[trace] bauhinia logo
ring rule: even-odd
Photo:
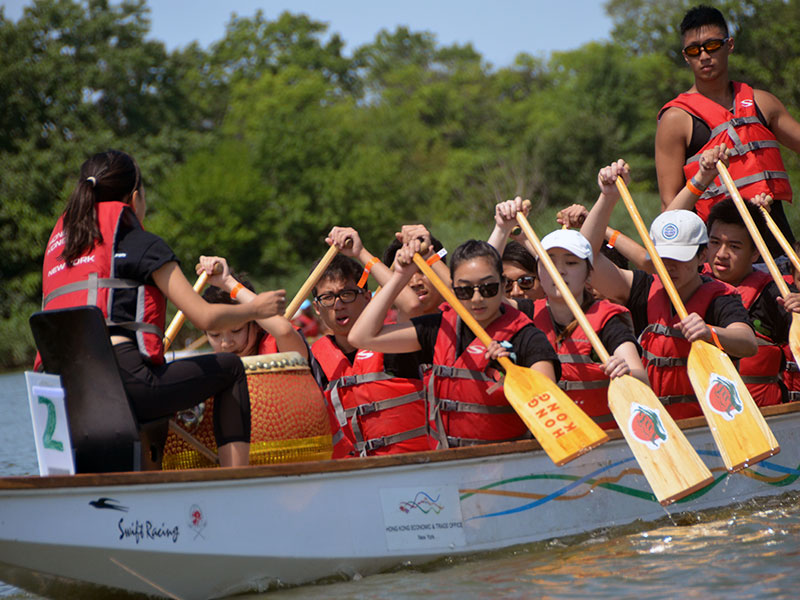
[[[646,445],[649,449],[657,450],[661,444],[667,441],[668,437],[658,409],[651,409],[634,402],[631,407],[631,416],[628,425],[629,432],[639,441]]]
[[[743,411],[743,404],[733,381],[715,373],[711,373],[709,380],[709,386],[706,393],[706,399],[711,409],[718,413],[726,420],[733,420],[735,416]]]

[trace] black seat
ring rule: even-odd
[[[95,305],[38,312],[31,316],[30,324],[45,372],[60,375],[65,393],[65,401],[75,462],[76,473],[90,473],[141,470],[143,466],[151,468],[160,463],[160,455],[167,430],[167,420],[142,425],[137,422],[121,380],[116,358],[102,312]]]

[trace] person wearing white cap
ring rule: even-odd
[[[689,314],[684,320],[678,319],[659,277],[642,271],[621,269],[601,256],[596,262],[593,284],[600,293],[625,305],[631,312],[635,330],[643,350],[643,358],[652,387],[674,418],[686,418],[702,414],[688,377],[686,362],[692,342],[699,340],[717,344],[734,359],[755,355],[757,348],[756,339],[746,311],[734,287],[699,273],[706,259],[708,238],[704,223],[695,213],[684,210],[662,212],[651,224],[650,235]],[[597,178],[601,193],[581,229],[595,251],[599,248],[612,211],[620,195],[615,184],[617,176],[629,180],[629,167],[623,160],[619,160],[600,170]]]
[[[563,369],[559,385],[576,403],[604,429],[616,428],[616,423],[608,406],[607,390],[610,379],[629,374],[649,384],[648,379],[641,361],[629,311],[625,307],[607,300],[597,300],[587,289],[594,260],[591,245],[583,235],[575,230],[559,229],[545,236],[541,242],[566,284],[581,306],[587,318],[611,356],[607,363],[601,364],[594,353],[585,333],[578,324],[547,270],[539,262],[539,275],[546,298],[534,302],[533,323],[544,332],[558,354]]]

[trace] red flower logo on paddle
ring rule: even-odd
[[[634,402],[632,405],[631,416],[628,424],[628,428],[633,437],[653,450],[657,450],[668,438],[667,433],[657,409],[651,409]]]
[[[715,373],[712,373],[709,379],[709,385],[706,395],[706,399],[710,407],[728,421],[734,419],[736,415],[743,411],[743,404],[733,381]]]

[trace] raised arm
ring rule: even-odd
[[[285,306],[285,291],[281,290],[259,294],[249,303],[240,305],[212,304],[206,302],[200,295],[195,292],[176,262],[168,262],[153,273],[153,278],[157,286],[171,302],[186,315],[187,319],[200,329],[207,330],[230,329],[252,320],[268,318],[282,313]]]
[[[350,227],[334,227],[329,234],[326,242],[339,248],[340,253],[358,260],[365,268],[369,265],[371,275],[375,280],[382,287],[389,281],[392,275],[392,271],[365,248],[357,231]],[[419,299],[411,289],[407,288],[399,293],[395,300],[397,307],[408,314],[418,310],[421,305]],[[352,245],[348,247],[344,246],[347,239],[352,239]]]
[[[754,98],[759,108],[767,121],[768,126],[780,143],[792,150],[796,153],[800,153],[800,123],[794,119],[780,100],[772,94],[763,90],[754,90]]]
[[[414,325],[409,322],[385,325],[384,321],[388,310],[399,293],[408,288],[407,284],[417,269],[411,260],[414,252],[419,250],[419,241],[415,240],[398,250],[394,272],[381,291],[372,298],[353,325],[348,335],[348,342],[356,347],[387,353],[406,353],[421,350]]]

